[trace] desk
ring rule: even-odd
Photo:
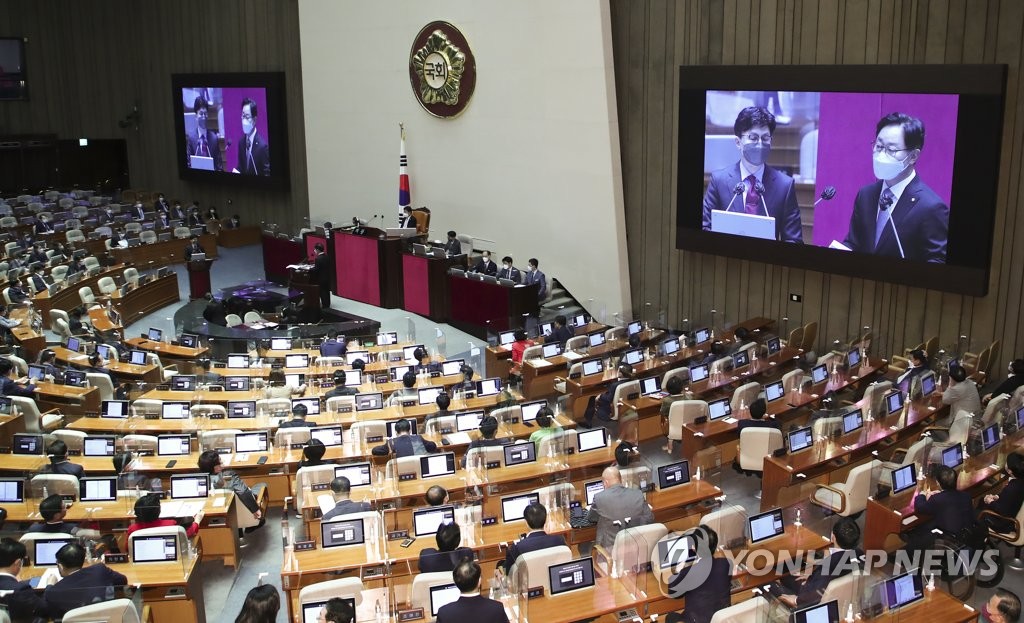
[[[447,274],[449,268],[455,266],[466,266],[468,256],[462,255],[446,258],[429,257],[410,253],[402,253],[403,294],[403,309],[418,314],[439,322],[445,322],[450,314],[450,297]]]
[[[159,367],[153,364],[138,365],[114,360],[108,360],[106,367],[120,379],[129,379],[154,383],[161,382]],[[55,346],[51,349],[56,353],[57,360],[64,364],[83,369],[89,367],[88,359],[86,355],[69,350],[62,346]]]
[[[111,249],[112,256],[120,263],[131,263],[141,270],[176,264],[185,263],[184,250],[188,243],[186,239],[173,239],[127,248],[117,248]],[[205,251],[207,258],[217,258],[217,237],[211,234],[205,233],[199,236],[200,245]]]
[[[151,352],[157,353],[165,364],[177,364],[179,371],[185,375],[196,370],[196,360],[208,356],[209,349],[205,347],[191,348],[164,342],[153,341],[143,337],[128,338],[125,343],[134,348]]]
[[[497,376],[503,378],[507,378],[511,368],[511,346],[491,345],[485,349],[485,367],[491,376]],[[611,327],[591,320],[588,324],[581,328],[575,329],[580,335],[584,335],[597,331],[605,331]],[[538,343],[542,342],[543,336],[537,338]]]
[[[220,228],[217,237],[217,243],[226,248],[234,248],[251,245],[260,244],[262,232],[260,226],[244,226],[237,228]]]
[[[335,292],[342,297],[385,308],[399,308],[402,303],[402,269],[401,252],[406,239],[386,236],[384,231],[376,228],[366,228],[366,235],[357,235],[348,231],[332,230],[336,286]]]
[[[28,361],[35,361],[39,352],[45,348],[46,343],[45,335],[40,332],[36,332],[32,327],[32,313],[30,309],[26,307],[18,307],[11,310],[9,317],[15,320],[19,320],[20,324],[10,330],[15,340],[20,344],[24,351],[24,358]]]
[[[47,292],[40,292],[32,297],[33,303],[41,317],[45,328],[51,328],[49,311],[54,309],[68,311],[83,304],[78,290],[83,287],[88,287],[93,290],[94,294],[98,294],[98,280],[106,276],[113,277],[124,269],[126,265],[116,265],[108,268],[95,275],[83,279],[75,284],[67,285],[52,295]]]
[[[42,413],[51,409],[58,409],[67,414],[81,414],[85,412],[98,412],[100,408],[100,398],[99,389],[95,387],[77,387],[44,382],[38,382],[36,386],[36,400],[38,409]]]
[[[277,236],[267,232],[263,232],[262,237],[263,265],[266,279],[278,283],[286,283],[288,279],[288,265],[301,262],[306,257],[301,242],[288,237]]]
[[[142,316],[176,302],[180,300],[178,279],[176,274],[173,270],[170,274],[145,283],[122,296],[119,290],[111,295],[111,303],[121,316],[121,324],[125,326],[130,325]],[[104,330],[97,326],[98,330]]]
[[[470,334],[486,339],[488,332],[494,333],[524,326],[523,318],[528,315],[537,316],[539,309],[537,297],[538,284],[524,286],[507,286],[481,281],[474,275],[466,277],[448,274],[450,297],[450,324]]]

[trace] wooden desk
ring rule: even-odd
[[[45,348],[46,342],[45,335],[40,332],[36,332],[31,326],[32,318],[31,310],[27,307],[16,307],[11,310],[9,317],[15,320],[19,320],[20,324],[10,330],[16,341],[20,344],[24,351],[24,356],[27,361],[35,361],[39,352]]]
[[[152,383],[162,382],[159,369],[155,364],[138,365],[114,360],[107,360],[106,367],[118,377]],[[62,346],[55,346],[51,349],[56,353],[56,359],[60,362],[73,367],[84,369],[89,367],[88,356],[77,352],[71,351]]]
[[[12,448],[13,434],[25,432],[25,425],[24,418],[19,414],[13,415],[0,415],[0,447],[7,448]]]
[[[150,340],[144,337],[135,337],[124,340],[129,347],[156,353],[160,356],[162,362],[168,365],[175,365],[182,374],[194,373],[198,367],[196,363],[198,359],[207,357],[209,353],[208,347],[191,348],[178,345]]]
[[[185,263],[184,250],[188,243],[187,239],[173,239],[146,244],[135,247],[111,249],[111,254],[119,263],[132,264],[141,270],[156,268],[173,264]],[[211,259],[218,257],[217,238],[213,234],[205,233],[199,236],[200,245],[205,251],[206,257]]]
[[[77,387],[39,381],[36,385],[36,403],[41,413],[51,409],[60,409],[64,414],[78,415],[88,412],[98,412],[100,408],[100,395],[97,387]]]
[[[502,378],[507,378],[511,365],[511,346],[492,345],[486,348],[485,353],[485,362],[486,370],[493,376],[498,376]],[[598,331],[605,331],[611,327],[591,320],[588,324],[581,328],[573,329],[579,335],[584,335]],[[542,337],[536,338],[538,343],[542,341]]]
[[[78,290],[83,287],[90,287],[95,295],[99,296],[97,282],[105,276],[113,277],[122,272],[126,265],[120,264],[106,269],[93,276],[85,278],[75,284],[67,285],[62,289],[56,292],[52,296],[46,291],[33,295],[32,300],[41,317],[44,328],[51,329],[49,311],[55,309],[68,311],[83,304]]]
[[[401,256],[402,262],[403,290],[403,308],[408,311],[422,315],[438,322],[445,322],[450,315],[450,296],[447,277],[448,269],[454,266],[463,267],[467,266],[468,256],[462,255],[446,258],[429,257],[404,252]]]
[[[260,244],[262,232],[259,226],[252,225],[250,226],[242,226],[238,228],[227,228],[221,227],[217,235],[217,243],[226,248],[234,248],[251,245]]]
[[[127,326],[133,323],[142,316],[169,305],[176,303],[180,300],[178,279],[176,273],[172,272],[170,274],[145,283],[122,296],[119,290],[111,295],[111,303],[121,316],[122,325]]]
[[[523,326],[524,316],[537,316],[539,308],[537,297],[538,284],[533,284],[526,286],[507,286],[481,281],[474,277],[465,277],[454,275],[447,275],[450,298],[450,324],[470,334],[485,338],[488,331],[493,333]]]

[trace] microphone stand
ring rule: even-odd
[[[902,259],[905,259],[905,256],[901,242],[898,231],[892,218],[892,208],[886,208],[887,217],[887,221],[891,226],[896,239],[899,251]]]
[[[727,206],[725,210],[727,212],[731,211],[731,207],[737,197],[741,195],[745,192],[745,187],[741,181],[734,187],[733,192],[733,197]]]

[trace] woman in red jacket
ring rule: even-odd
[[[140,497],[135,504],[134,508],[136,520],[128,526],[126,536],[129,540],[133,532],[142,529],[160,527],[182,526],[186,529],[186,533],[189,538],[193,537],[198,533],[201,514],[196,518],[174,519],[170,518],[160,519],[161,506],[160,495],[151,493]]]

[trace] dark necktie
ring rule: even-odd
[[[252,143],[251,138],[246,137],[247,166],[248,168],[254,175],[256,173],[256,169],[254,161],[252,154]]]
[[[890,189],[886,188],[880,195],[878,206],[878,211],[876,219],[875,244],[877,250],[878,243],[884,230],[889,217],[889,210],[894,202],[895,196]]]
[[[761,212],[761,196],[757,189],[758,182],[755,176],[751,174],[745,178],[748,188],[748,192],[746,196],[745,207],[746,214],[757,214]]]
[[[199,155],[202,156],[209,157],[209,151],[206,136],[201,134],[200,138],[200,142]]]

